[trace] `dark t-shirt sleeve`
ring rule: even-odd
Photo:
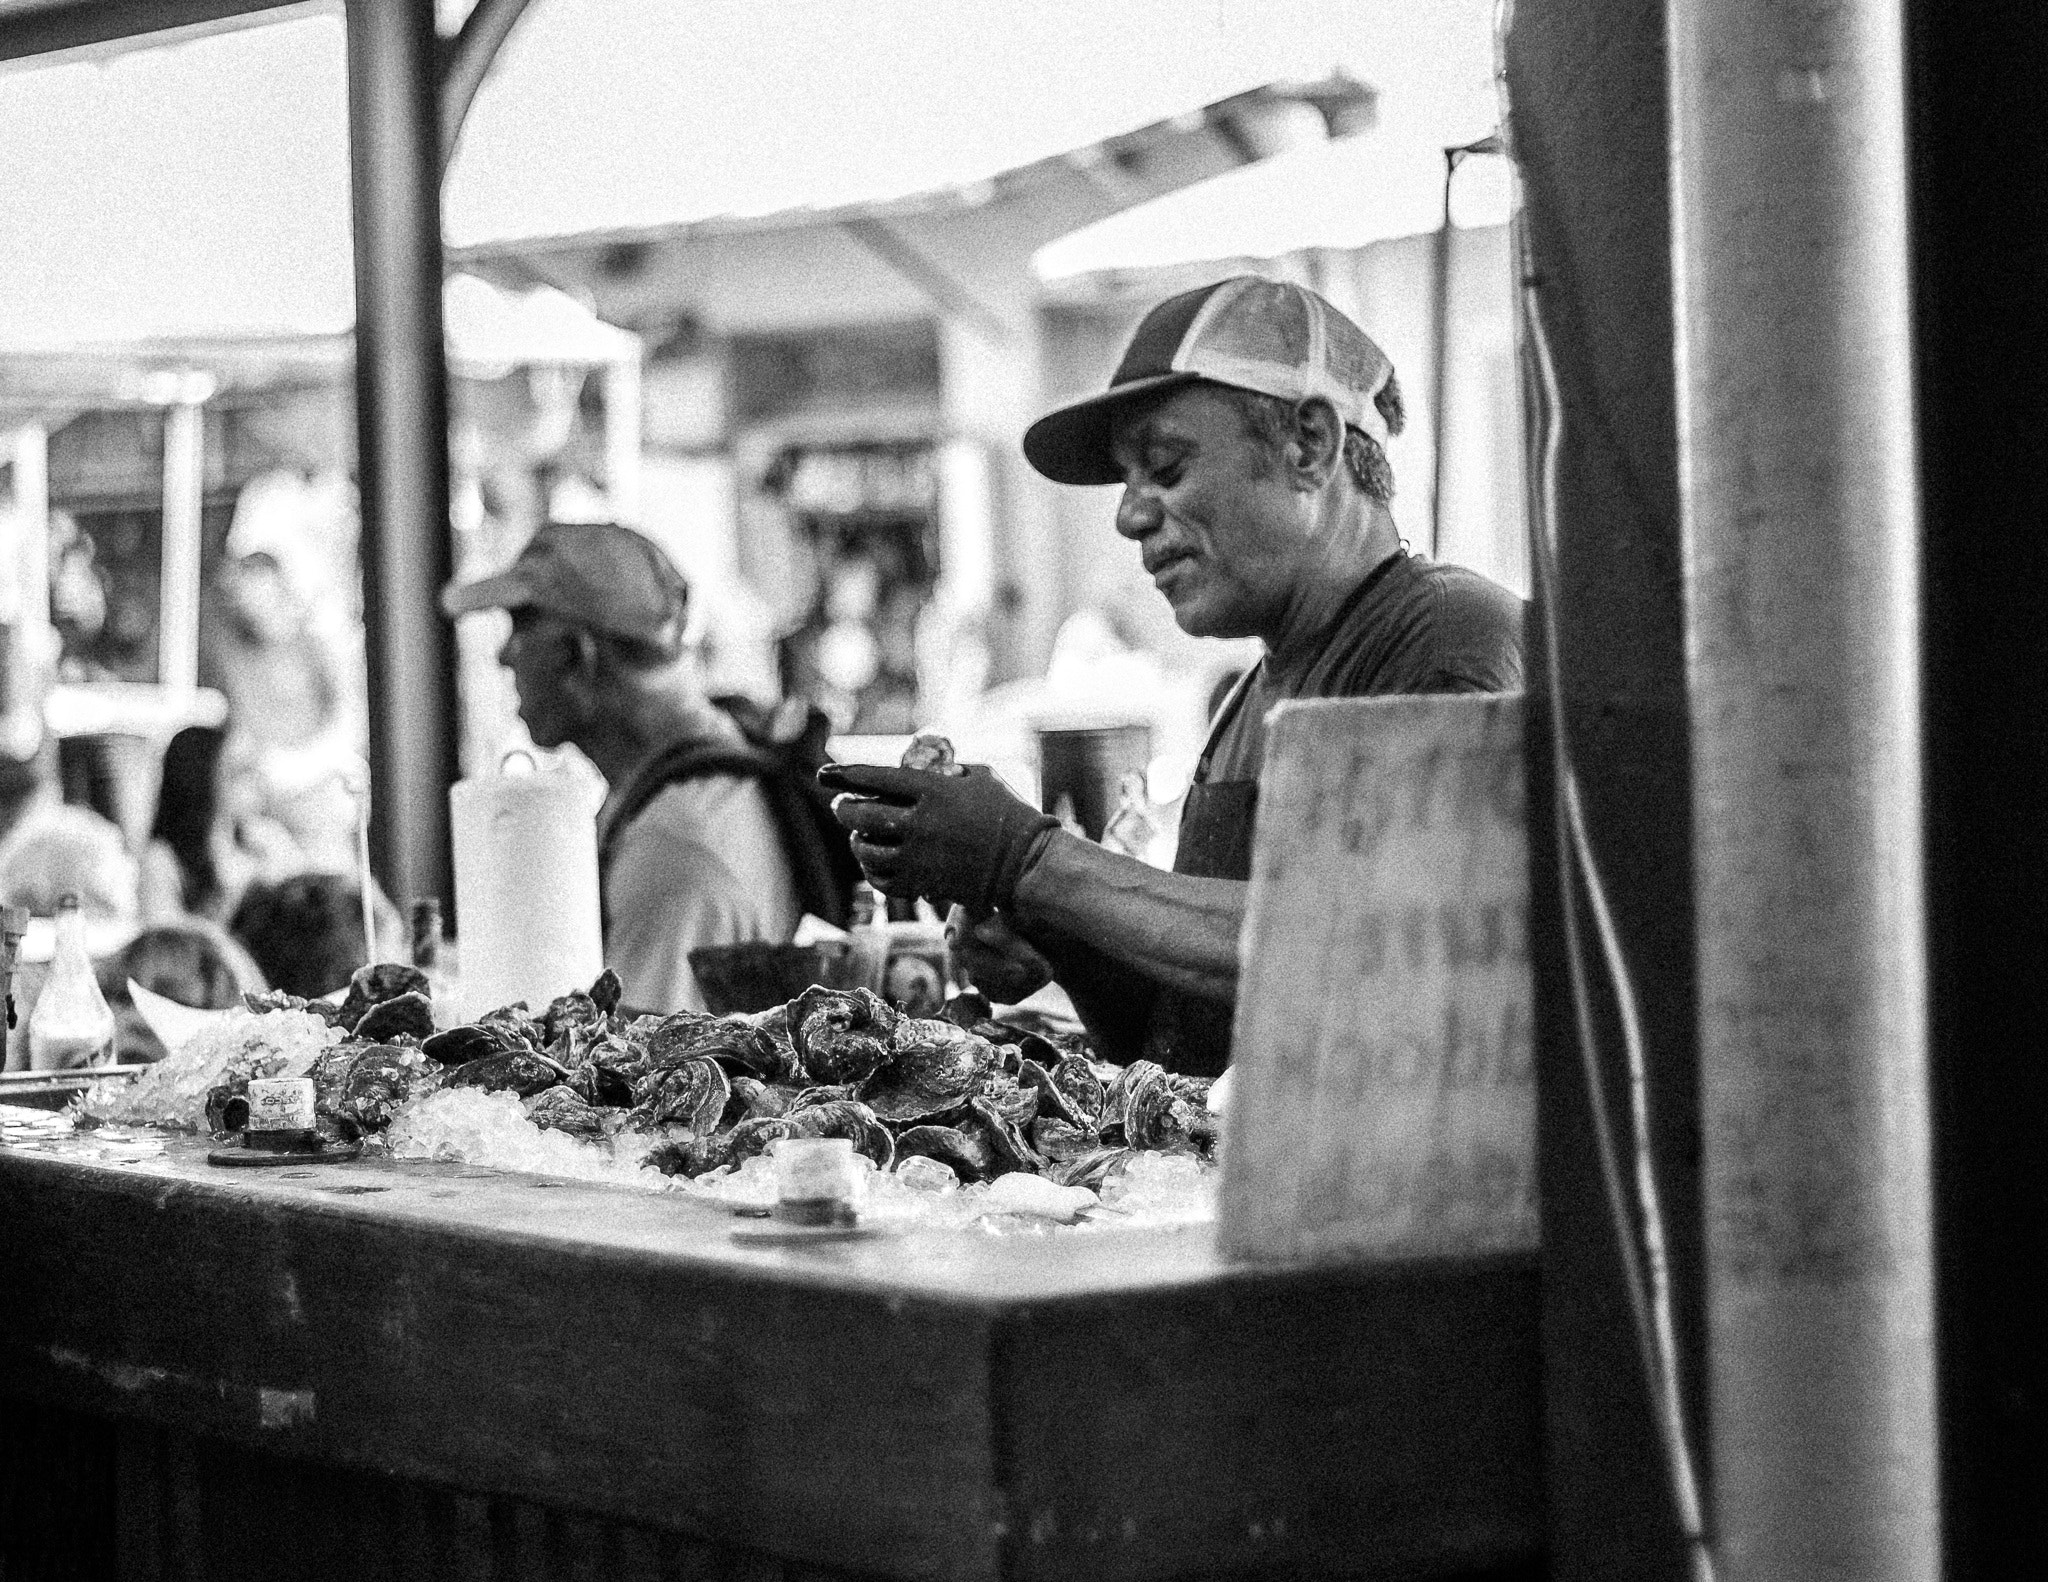
[[[1421,563],[1418,575],[1389,590],[1389,600],[1372,614],[1372,620],[1390,639],[1384,648],[1365,642],[1350,651],[1333,687],[1312,689],[1323,696],[1520,691],[1524,684],[1522,645],[1525,602],[1499,584],[1459,566]]]

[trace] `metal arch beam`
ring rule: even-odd
[[[0,11],[0,62],[78,49],[148,47],[162,41],[158,35],[175,30],[190,34],[236,26],[262,12],[301,9],[303,0],[146,0],[53,0],[40,4],[31,2]]]
[[[529,4],[529,0],[479,0],[454,36],[442,41],[439,59],[440,170],[444,179],[458,142],[460,130],[494,59]]]

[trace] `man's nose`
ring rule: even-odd
[[[1122,536],[1133,539],[1140,538],[1157,529],[1163,520],[1163,510],[1158,500],[1150,492],[1135,486],[1127,486],[1120,500],[1116,517],[1116,529]]]

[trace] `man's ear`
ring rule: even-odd
[[[1321,396],[1312,396],[1297,402],[1293,410],[1296,438],[1289,443],[1287,453],[1291,471],[1300,487],[1310,491],[1323,488],[1343,462],[1344,424],[1331,402]]]
[[[569,674],[583,683],[594,686],[598,682],[602,656],[596,635],[584,628],[573,628],[566,635],[567,670]]]

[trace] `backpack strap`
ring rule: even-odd
[[[846,920],[847,898],[837,893],[834,856],[827,845],[809,787],[796,783],[789,768],[771,751],[745,743],[696,740],[680,742],[656,755],[631,779],[620,796],[599,848],[600,889],[621,833],[665,788],[701,777],[722,775],[751,779],[761,787],[778,831],[801,909],[842,927]]]

